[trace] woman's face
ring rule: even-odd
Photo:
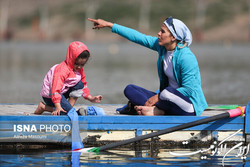
[[[158,44],[161,46],[167,46],[171,44],[175,41],[175,37],[173,36],[172,36],[171,32],[170,32],[165,24],[164,23],[161,27],[161,29],[158,34],[158,42],[159,40]]]
[[[88,61],[87,57],[86,59],[78,58],[75,60],[74,67],[74,71],[79,71],[82,67],[83,69],[83,67],[86,63]]]

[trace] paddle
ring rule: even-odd
[[[184,129],[199,125],[218,120],[225,118],[231,118],[239,116],[241,116],[245,113],[246,107],[240,107],[240,106],[235,109],[228,110],[227,112],[209,117],[191,122],[186,123],[176,126],[172,127],[162,130],[148,134],[139,136],[137,137],[121,141],[105,145],[100,147],[96,147],[83,149],[78,149],[74,151],[87,152],[97,152],[113,148],[131,143],[146,139],[161,135]]]

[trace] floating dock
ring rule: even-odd
[[[182,124],[226,112],[224,109],[213,109],[205,110],[201,116],[135,116],[121,115],[116,113],[116,108],[122,107],[124,104],[98,104],[97,107],[103,108],[106,114],[105,116],[79,116],[79,122],[80,134],[84,144],[91,145],[101,145],[107,143],[131,138]],[[71,145],[71,122],[68,116],[53,116],[46,112],[41,115],[36,115],[32,114],[36,108],[37,104],[0,104],[0,144],[2,148],[5,145],[15,145],[17,144],[32,145],[40,144],[39,145],[53,144],[60,145]],[[201,144],[210,143],[216,141],[221,141],[227,138],[227,142],[250,142],[250,102],[247,106],[245,115],[240,117],[224,119],[200,125],[175,132],[163,135],[153,139],[149,139],[146,141],[157,141],[157,143],[168,143],[172,145],[185,142],[190,143],[203,143]],[[76,109],[83,107],[87,108],[87,105],[76,105]]]

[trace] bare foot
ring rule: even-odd
[[[162,110],[161,110],[155,106],[135,106],[135,109],[139,115],[151,116],[164,115],[164,111]]]
[[[35,110],[34,114],[41,115],[45,110],[45,104],[41,102],[40,102],[36,110]]]
[[[24,115],[30,115],[30,113],[28,112],[23,112]]]

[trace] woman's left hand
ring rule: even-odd
[[[144,105],[145,106],[154,106],[159,100],[158,94],[155,95],[148,99]]]

